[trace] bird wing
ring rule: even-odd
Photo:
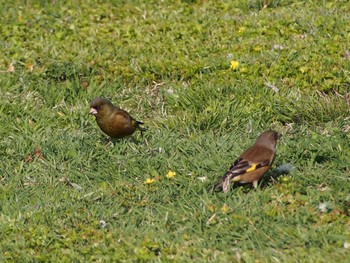
[[[234,182],[236,177],[238,182],[240,180],[239,176],[248,173],[255,171],[269,165],[271,161],[267,160],[264,160],[260,162],[253,162],[246,160],[242,158],[239,158],[236,162],[235,161],[236,165],[232,165],[229,169],[224,176],[223,181],[223,188],[228,188],[230,183],[233,179],[234,180]]]
[[[229,177],[230,179],[228,180],[232,180],[233,178],[243,174],[251,172],[256,170],[262,167],[266,166],[270,164],[270,160],[263,160],[259,162],[255,162],[249,161],[241,157],[239,157],[229,169],[224,176],[225,179]]]
[[[242,175],[254,172],[254,171],[259,173],[258,170],[264,168],[270,164],[269,160],[265,160],[259,163],[248,161],[240,157],[236,165],[232,165],[228,171],[227,171],[222,180],[222,188],[224,192],[230,191],[229,190],[231,181],[241,181],[241,175]]]
[[[146,129],[139,126],[144,124],[144,123],[135,119],[135,118],[130,115],[127,111],[120,109],[119,109],[117,113],[118,115],[123,116],[123,117],[128,124],[129,125],[131,125],[141,130],[142,131]]]
[[[242,174],[251,172],[268,165],[271,163],[273,156],[273,151],[267,148],[263,147],[259,145],[254,145],[254,146],[246,150],[231,166],[227,172],[224,177],[229,177],[232,179],[237,176]]]
[[[255,147],[258,145],[254,145],[256,146],[248,149],[237,159],[235,161],[231,166],[226,173],[221,179],[215,186],[214,189],[218,189],[222,187],[224,192],[228,191],[229,187],[231,181],[239,181],[241,175],[255,171],[262,168],[270,165],[273,159],[273,155],[271,150],[263,147]]]

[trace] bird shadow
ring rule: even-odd
[[[130,139],[129,140],[133,143],[137,145],[144,145],[144,144],[148,145],[148,143],[147,139],[143,136],[142,135],[142,139],[136,139],[136,138],[132,136],[128,138]]]
[[[282,176],[289,174],[290,171],[281,171],[277,169],[275,169],[265,174],[258,184],[258,188],[263,189],[267,188],[268,186],[273,185],[277,183],[279,178]],[[236,182],[230,186],[230,191],[232,191],[238,188],[242,188],[247,191],[254,190],[253,184],[251,183],[242,183]],[[216,189],[212,186],[210,186],[207,190],[213,194],[223,192],[222,189]]]
[[[280,177],[281,177],[290,173],[291,170],[284,170],[278,169],[279,167],[278,168],[273,170],[269,172],[263,177],[259,183],[259,186],[263,189],[271,185],[273,185],[277,183]]]
[[[263,177],[259,183],[259,187],[263,189],[268,187],[268,186],[276,184],[276,181],[277,183],[279,177],[283,176],[283,174],[279,174],[275,173],[273,171],[269,173],[268,173]]]
[[[132,136],[129,136],[125,138],[118,138],[104,137],[104,139],[103,139],[106,144],[105,147],[107,148],[111,146],[113,146],[113,147],[120,143],[124,141],[127,141],[137,145],[141,145],[145,144],[148,145],[148,143],[147,139],[143,136],[143,140],[137,139],[136,138]]]

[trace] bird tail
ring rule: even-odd
[[[221,178],[220,179],[216,184],[215,184],[213,188],[212,187],[213,192],[218,192],[223,190],[223,183],[225,180],[225,176]]]
[[[135,120],[135,122],[134,122],[137,129],[138,129],[142,132],[140,133],[143,134],[143,132],[147,130],[145,127],[143,127],[139,126],[144,124],[144,123],[140,121]]]
[[[226,192],[228,192],[230,189],[230,185],[231,181],[235,182],[240,180],[240,176],[238,172],[236,171],[229,171],[214,185],[213,190],[215,192],[221,191]]]

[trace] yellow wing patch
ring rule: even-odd
[[[257,170],[256,169],[257,164],[252,164],[252,166],[246,170],[247,174],[249,172],[255,171],[253,170]]]

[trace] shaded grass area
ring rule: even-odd
[[[253,261],[316,262],[329,261],[346,262],[348,258],[350,189],[349,180],[350,147],[348,30],[349,6],[346,1],[315,2],[309,1],[236,1],[232,3],[197,1],[120,1],[77,3],[73,1],[44,3],[32,1],[2,3],[0,75],[1,96],[0,107],[1,124],[0,205],[0,259],[4,261],[158,261]],[[283,133],[275,164],[256,191],[246,187],[237,187],[227,194],[213,194],[208,190],[244,149],[248,147],[262,131],[270,127]],[[119,140],[114,147],[106,147],[106,138],[87,114],[90,99],[104,95],[145,123],[149,129],[143,138],[140,134],[133,135],[134,139]],[[287,163],[296,168],[288,175],[277,176],[276,167]],[[174,178],[165,177],[169,170],[177,172]],[[236,69],[230,68],[230,61],[240,62]],[[153,184],[144,183],[152,177]],[[271,86],[278,88],[280,92],[274,92]]]

